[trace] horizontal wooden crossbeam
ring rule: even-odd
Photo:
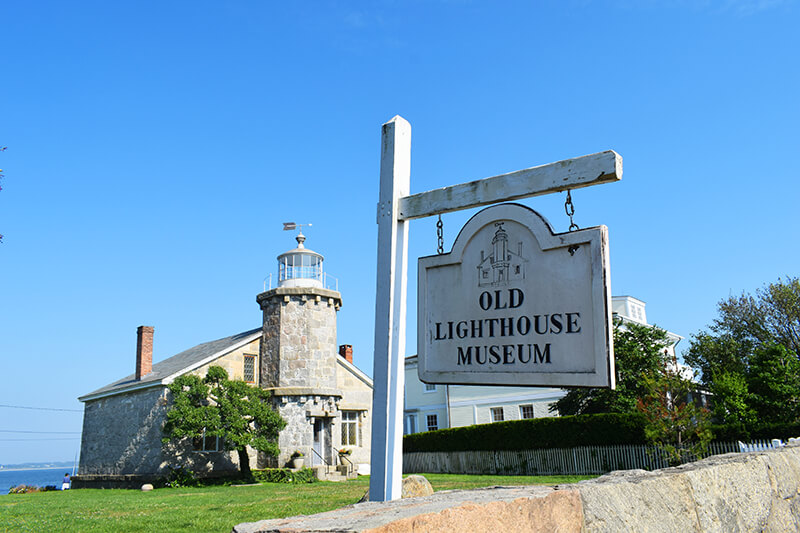
[[[622,176],[622,156],[610,150],[602,152],[534,167],[496,176],[411,195],[400,199],[398,220],[409,220],[501,202],[508,201],[591,186],[620,180]]]

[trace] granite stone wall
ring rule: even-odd
[[[338,292],[316,288],[277,288],[258,295],[257,299],[263,311],[263,328],[260,358],[261,386],[266,388],[283,387],[308,387],[318,389],[336,389],[336,370],[337,344],[336,313],[341,305],[341,297]]]
[[[238,470],[238,454],[234,452],[194,452],[190,439],[162,444],[162,428],[165,421],[169,393],[165,387],[158,386],[85,402],[83,432],[78,474],[83,476],[106,475],[135,475],[156,476],[168,473],[168,466],[184,466],[199,475],[204,475]],[[250,455],[252,467],[256,465],[257,454],[253,451]]]
[[[315,460],[312,450],[314,442],[314,422],[317,417],[326,421],[325,441],[327,445],[322,454],[325,460],[330,464],[334,464],[335,460],[334,452],[339,432],[338,416],[339,412],[337,407],[340,397],[336,396],[316,395],[284,395],[274,397],[273,402],[274,407],[287,423],[286,428],[280,433],[278,443],[280,450],[280,455],[276,460],[265,459],[265,466],[282,467],[287,466],[294,451],[300,451],[305,455],[306,466],[311,466]]]
[[[167,406],[166,389],[162,387],[155,387],[85,402],[79,474],[122,474],[153,473],[161,470],[161,465],[164,461],[161,448],[161,431]]]

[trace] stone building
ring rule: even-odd
[[[288,423],[279,436],[280,457],[267,458],[251,450],[251,464],[262,467],[287,465],[294,451],[304,452],[307,466],[319,467],[321,473],[344,462],[348,468],[366,470],[370,455],[372,380],[352,363],[352,345],[342,345],[337,352],[337,313],[342,304],[341,293],[327,287],[322,256],[304,247],[305,236],[297,235],[298,247],[279,256],[278,286],[257,295],[256,299],[262,310],[262,327],[198,345],[158,363],[152,364],[153,327],[142,326],[138,329],[135,373],[78,398],[84,403],[84,420],[78,481],[114,477],[154,477],[165,473],[169,466],[185,466],[200,474],[211,474],[239,469],[236,452],[225,452],[217,438],[208,437],[161,444],[161,431],[170,402],[167,386],[179,376],[189,373],[204,376],[212,365],[223,366],[232,377],[272,391],[273,406]],[[352,455],[340,457],[338,451],[347,449]]]

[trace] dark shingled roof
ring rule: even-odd
[[[88,398],[99,395],[104,396],[125,391],[129,389],[137,389],[158,384],[166,378],[187,369],[196,364],[216,354],[222,354],[232,347],[261,332],[261,328],[257,328],[224,338],[204,343],[191,348],[153,365],[152,372],[144,376],[140,380],[136,380],[135,373],[78,398],[83,401]]]

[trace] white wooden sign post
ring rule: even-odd
[[[622,158],[612,150],[549,164],[409,196],[411,126],[403,117],[397,116],[382,126],[382,144],[378,214],[378,249],[374,357],[374,380],[372,426],[370,501],[386,501],[401,498],[402,464],[402,428],[406,315],[408,220],[512,200],[575,189],[620,180],[622,175]],[[578,327],[576,315],[564,316],[577,311],[565,310],[560,319],[562,328]],[[544,358],[544,348],[540,347],[537,357]],[[595,251],[600,252],[599,243]]]

